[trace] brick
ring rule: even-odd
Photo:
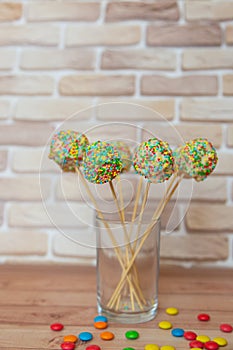
[[[232,121],[233,105],[233,101],[229,99],[220,98],[218,99],[183,99],[181,105],[181,119],[191,121],[214,121],[225,122]]]
[[[132,45],[138,43],[140,40],[140,27],[136,25],[125,25],[107,24],[102,25],[84,25],[76,26],[72,25],[68,26],[66,34],[66,46],[70,47],[75,46],[96,45],[94,46],[103,45],[107,45],[111,46],[116,45]]]
[[[32,120],[37,121],[48,120],[46,121],[60,120],[64,121],[67,117],[68,118],[72,116],[72,119],[82,120],[86,120],[90,119],[93,113],[92,108],[88,109],[92,104],[92,99],[68,99],[70,98],[64,99],[59,98],[51,99],[35,98],[37,99],[29,98],[25,98],[18,101],[15,113],[14,118],[18,120]],[[78,116],[74,116],[75,113]],[[82,111],[86,109],[86,111]]]
[[[1,26],[0,37],[0,45],[31,45],[50,46],[54,46],[58,45],[59,41],[59,28],[60,27],[46,24],[35,24],[31,25],[17,25],[13,26],[11,25],[7,25]]]
[[[180,96],[178,95],[184,96],[197,95],[195,96],[210,95],[216,95],[218,90],[217,77],[208,75],[199,75],[176,77],[175,78],[158,75],[143,75],[141,82],[141,93],[144,95],[151,95]]]
[[[107,5],[106,14],[106,20],[109,21],[134,20],[178,20],[179,16],[179,12],[177,2],[173,0],[160,0],[158,1],[149,2],[147,1],[139,2],[133,1],[115,2],[111,2]]]
[[[12,76],[0,76],[0,94],[21,95],[48,95],[52,94],[54,87],[54,81],[52,77],[46,76],[34,76],[22,75],[16,76],[10,75]]]
[[[28,70],[43,70],[50,69],[48,70],[67,69],[80,69],[84,70],[93,69],[95,65],[95,55],[94,51],[90,50],[74,49],[58,50],[58,49],[49,50],[43,49],[45,50],[27,50],[22,53],[20,68]]]
[[[9,70],[13,69],[14,66],[16,62],[16,52],[15,50],[1,49],[0,50],[1,59],[0,62],[0,70]]]
[[[221,35],[221,27],[217,24],[185,24],[183,25],[155,25],[157,26],[149,25],[147,33],[147,44],[150,46],[212,46],[221,45],[222,38]]]
[[[22,227],[53,228],[53,227],[60,228],[72,228],[76,229],[86,227],[91,223],[92,213],[93,215],[92,209],[86,206],[82,203],[78,203],[66,202],[67,203],[49,204],[43,203],[45,204],[33,203],[27,204],[17,203],[11,204],[8,210],[8,216],[9,226],[18,228]]]
[[[107,50],[103,53],[102,57],[102,61],[101,68],[104,69],[141,69],[176,70],[176,57],[175,53],[167,50],[154,50],[136,49],[124,51],[122,50]]]
[[[185,201],[183,204],[183,210],[186,212],[190,203],[195,201],[202,202],[211,202],[216,203],[226,202],[227,198],[227,192],[226,179],[223,177],[216,177],[211,175],[205,180],[201,182],[192,181],[191,179],[183,179],[177,190],[173,195],[171,200]],[[156,184],[154,192],[152,187],[149,194],[149,200],[158,200],[165,195],[165,191],[170,182],[163,184]]]
[[[23,201],[28,200],[41,200],[41,188],[43,188],[43,198],[47,198],[49,195],[51,184],[50,180],[47,178],[40,178],[40,182],[38,176],[23,176],[19,177],[0,177],[0,200],[6,201],[11,200],[19,200]]]
[[[2,2],[0,5],[0,21],[11,21],[16,20],[21,18],[22,14],[22,4],[18,3],[12,3]]]
[[[0,100],[0,119],[5,119],[9,116],[10,106],[10,102],[6,100]]]
[[[1,125],[0,132],[0,145],[14,145],[35,146],[45,146],[46,143],[54,130],[54,128],[49,125],[38,123],[25,123],[17,123],[6,125]]]
[[[5,170],[7,163],[7,156],[8,154],[6,150],[0,150],[0,171]]]
[[[41,149],[29,149],[25,148],[18,150],[13,151],[12,162],[12,168],[14,172],[21,173],[34,173],[55,172],[59,172],[59,167],[52,161],[48,158],[49,151],[49,147]]]
[[[227,131],[227,144],[229,147],[233,147],[233,124],[231,125],[229,125]]]
[[[228,25],[226,28],[226,32],[225,37],[226,43],[229,45],[233,45],[233,25]]]
[[[191,204],[186,216],[186,220],[187,228],[192,231],[213,232],[222,232],[226,231],[232,232],[233,222],[233,217],[232,213],[233,211],[233,207],[221,204]]]
[[[196,49],[184,51],[183,56],[182,68],[185,70],[191,70],[212,69],[233,69],[233,50],[227,49],[228,50],[220,49],[205,49],[203,50]]]
[[[38,232],[26,230],[19,230],[13,231],[0,232],[0,236],[1,243],[0,248],[0,255],[23,255],[21,256],[30,255],[45,255],[47,252],[48,239],[46,234],[43,232]]]
[[[83,96],[87,95],[94,96],[107,96],[118,95],[116,96],[125,95],[133,95],[135,87],[134,86],[134,76],[130,75],[125,76],[121,75],[78,75],[69,75],[71,76],[66,76],[61,79],[59,85],[59,90],[62,95],[78,95]]]
[[[161,258],[169,260],[194,261],[213,261],[224,260],[228,258],[228,239],[222,235],[212,234],[207,239],[205,235],[199,234],[188,234],[190,235],[182,236],[172,235],[166,236],[162,236],[161,243]]]
[[[216,167],[215,173],[219,175],[233,175],[233,154],[231,153],[218,152],[218,163]]]
[[[83,229],[79,231],[70,232],[68,238],[61,234],[57,234],[53,239],[53,254],[57,256],[64,257],[80,257],[85,259],[85,260],[96,257],[96,244],[95,239],[96,241],[95,233],[91,232],[87,230],[83,231]],[[83,242],[84,238],[86,240]],[[89,238],[89,242],[87,242]]]
[[[210,124],[193,123],[189,124],[187,123],[183,123],[176,125],[166,125],[159,123],[154,123],[145,123],[143,129],[142,137],[143,141],[144,141],[152,137],[157,137],[163,140],[165,140],[171,145],[177,147],[185,142],[198,137],[205,137],[215,145],[215,147],[220,147],[222,143],[223,138],[221,125],[209,123]]]
[[[232,96],[233,94],[233,76],[232,74],[228,74],[223,76],[223,94],[227,96]]]
[[[232,20],[233,18],[233,11],[232,2],[230,1],[216,0],[218,1],[200,0],[196,0],[194,1],[186,1],[186,5],[185,10],[186,19],[191,21],[200,20],[210,20],[219,21]]]
[[[105,121],[123,121],[128,120],[132,122],[137,121],[155,120],[160,121],[171,120],[174,118],[175,110],[175,101],[172,99],[157,100],[131,99],[119,99],[103,98],[98,100],[98,103],[96,107],[96,116],[98,120]]]
[[[70,21],[68,20],[76,21],[94,21],[98,19],[100,12],[100,4],[93,2],[86,2],[84,3],[72,1],[63,2],[45,1],[47,2],[40,1],[38,2],[29,4],[28,13],[28,21]]]

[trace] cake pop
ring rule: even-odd
[[[85,178],[92,183],[101,184],[112,181],[122,170],[122,161],[120,156],[117,150],[110,144],[106,142],[97,141],[87,146],[86,152],[84,156],[83,163],[84,167],[83,169]]]
[[[186,178],[187,177],[194,178],[198,182],[202,181],[205,179],[212,173],[216,166],[218,159],[216,151],[211,142],[210,142],[205,138],[197,138],[187,142],[182,146],[178,147],[174,152],[176,166],[179,172],[184,174]]]
[[[136,172],[141,175],[145,177],[149,182],[157,183],[161,183],[169,179],[172,175],[174,171],[174,160],[172,152],[167,142],[165,142],[157,138],[152,138],[145,142],[142,142],[137,149],[134,157],[133,164]]]
[[[54,160],[61,168],[64,172],[74,172],[76,167],[78,167],[82,161],[86,146],[90,143],[85,135],[75,131],[70,130],[64,131],[62,130],[55,134],[51,140],[49,158]]]
[[[110,143],[118,152],[121,157],[122,163],[122,172],[126,172],[129,171],[130,168],[132,163],[132,158],[129,146],[124,142],[120,141],[111,141]]]

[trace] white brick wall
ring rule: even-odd
[[[135,143],[154,134],[174,145],[185,139],[201,136],[209,138],[218,149],[219,163],[213,176],[200,184],[195,183],[192,190],[188,181],[184,181],[179,192],[179,203],[173,201],[163,217],[163,228],[170,217],[170,225],[177,226],[174,234],[163,237],[161,252],[162,261],[166,262],[220,265],[233,267],[233,66],[233,1],[187,0],[124,1],[96,0],[54,1],[12,0],[0,2],[0,261],[94,263],[95,249],[88,247],[93,239],[93,211],[90,203],[83,201],[86,197],[75,176],[68,174],[62,176],[57,166],[47,158],[49,139],[56,127],[73,115],[65,125],[87,133],[91,141],[98,139],[125,138]],[[161,184],[153,187],[149,197],[149,208],[153,207],[164,191]],[[103,207],[109,207],[109,190],[103,186],[94,196],[101,198]],[[83,241],[84,246],[76,244],[62,235],[58,229],[69,235],[72,240]],[[131,189],[124,184],[125,198],[129,199],[132,195]],[[188,199],[192,193],[192,202],[185,219]],[[124,124],[99,125],[118,121]]]

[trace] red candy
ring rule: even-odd
[[[215,342],[213,341],[209,341],[204,344],[205,349],[210,350],[217,350],[219,349],[219,345]]]
[[[55,323],[50,325],[51,330],[56,331],[60,331],[65,327],[60,323]]]
[[[198,320],[201,321],[209,321],[210,320],[210,316],[207,314],[201,313],[203,314],[199,314],[198,316]]]
[[[204,343],[201,343],[203,342],[196,340],[194,340],[189,343],[190,348],[201,348],[201,350],[204,346]]]
[[[74,350],[75,348],[75,344],[71,342],[63,342],[60,347],[61,347],[62,350]]]
[[[184,338],[187,340],[195,340],[197,336],[197,334],[191,331],[188,331],[184,332]]]
[[[233,327],[229,324],[221,324],[220,326],[220,330],[227,333],[231,333],[233,329]]]
[[[101,348],[97,345],[90,345],[86,347],[86,350],[101,350]]]

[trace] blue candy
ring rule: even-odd
[[[171,334],[175,337],[183,337],[184,333],[184,330],[180,328],[174,328],[173,330],[172,328]]]
[[[89,332],[81,332],[78,336],[78,338],[82,341],[90,341],[93,337],[93,335]]]
[[[102,315],[99,315],[94,318],[94,322],[108,322],[108,321],[107,317],[106,317]]]

